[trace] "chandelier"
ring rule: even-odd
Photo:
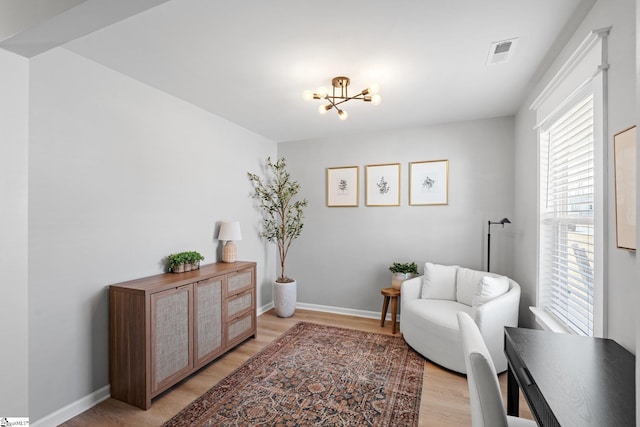
[[[324,114],[328,111],[334,108],[337,112],[340,119],[345,121],[348,117],[348,113],[337,106],[351,100],[357,99],[369,102],[374,105],[379,105],[381,101],[381,97],[378,93],[378,85],[374,84],[354,96],[348,96],[348,88],[350,81],[349,77],[340,76],[332,79],[332,94],[330,95],[325,87],[321,87],[315,92],[308,90],[303,92],[304,100],[319,99],[328,101],[328,104],[320,105],[318,109],[320,114]]]

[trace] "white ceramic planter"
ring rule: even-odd
[[[414,275],[411,273],[393,273],[392,276],[392,287],[395,289],[400,290],[401,288],[402,283],[406,280],[412,278]]]
[[[273,290],[275,311],[278,317],[291,317],[295,312],[297,296],[297,282],[295,281],[287,283],[274,282]]]

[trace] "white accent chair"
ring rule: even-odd
[[[496,371],[487,347],[475,322],[467,313],[459,312],[457,317],[462,338],[464,357],[466,366],[471,408],[472,427],[533,427],[537,425],[534,421],[506,415]]]
[[[465,374],[466,370],[462,349],[462,342],[456,315],[460,311],[469,314],[477,324],[487,345],[498,372],[507,370],[507,362],[504,352],[504,326],[517,326],[521,290],[518,284],[505,276],[456,266],[448,266],[426,263],[424,275],[403,282],[401,290],[400,329],[406,342],[415,350],[431,361],[451,370]]]

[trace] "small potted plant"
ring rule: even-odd
[[[190,253],[191,252],[183,252],[182,255],[183,255],[184,265],[184,271],[187,272],[192,270],[192,257]]]
[[[167,258],[167,263],[170,271],[174,273],[180,273],[184,272],[184,265],[185,263],[183,253],[178,253],[176,254],[170,254]]]
[[[185,253],[187,258],[187,263],[191,265],[191,270],[195,270],[199,269],[200,265],[200,261],[204,260],[204,258],[199,252],[195,251],[190,251]]]
[[[189,251],[185,252],[181,252],[176,254],[172,254],[167,257],[167,263],[170,271],[174,273],[180,273],[188,271],[195,270],[199,269],[199,262],[205,259],[199,252],[195,251]]]
[[[415,262],[407,263],[402,263],[394,262],[388,269],[393,273],[392,278],[392,287],[399,290],[401,287],[403,281],[408,279],[418,274],[417,266]]]

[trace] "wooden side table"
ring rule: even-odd
[[[389,305],[389,301],[391,300],[392,318],[392,333],[395,334],[397,325],[396,326],[396,322],[398,303],[398,298],[400,295],[400,290],[390,287],[388,288],[384,288],[380,291],[384,298],[383,303],[381,319],[381,327],[384,327],[387,310]]]

